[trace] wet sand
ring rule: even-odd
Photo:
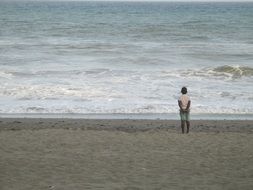
[[[189,134],[180,134],[179,121],[167,120],[99,120],[67,119],[13,119],[0,118],[0,190],[35,190],[50,189],[61,190],[106,189],[110,190],[117,189],[153,189],[239,189],[253,189],[253,121],[192,121],[192,126]]]

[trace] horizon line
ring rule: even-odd
[[[192,3],[196,2],[201,3],[201,2],[205,3],[209,2],[222,3],[240,3],[249,2],[253,2],[253,0],[0,0],[0,2],[36,2],[178,2],[187,3],[191,2]]]

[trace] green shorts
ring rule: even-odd
[[[190,119],[190,112],[184,112],[180,111],[180,115],[181,121],[189,121]]]

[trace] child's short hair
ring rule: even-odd
[[[187,92],[187,88],[186,87],[182,87],[181,92],[182,94],[186,94]]]

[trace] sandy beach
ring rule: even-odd
[[[192,121],[192,126],[190,134],[180,134],[179,121],[167,120],[95,120],[73,119],[34,119],[0,118],[0,190],[35,190],[50,189],[61,190],[106,189],[110,190],[117,189],[153,189],[237,189],[253,189],[253,121]]]

